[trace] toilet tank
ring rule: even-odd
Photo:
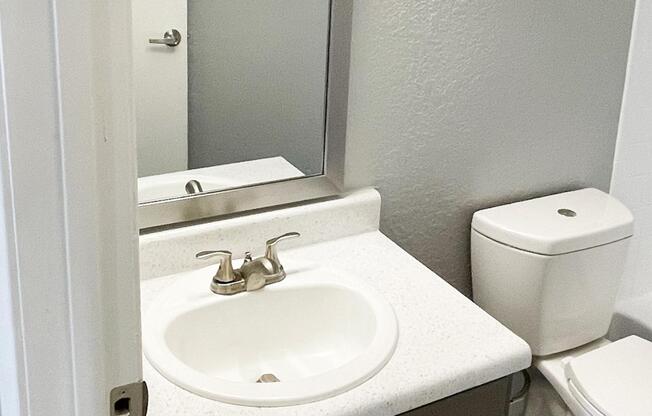
[[[633,219],[629,210],[613,197],[596,189],[589,188],[515,203],[477,211],[472,220],[471,247],[473,298],[478,305],[526,341],[530,346],[534,355],[547,355],[576,347],[602,337],[608,330],[633,228]]]

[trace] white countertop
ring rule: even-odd
[[[334,397],[313,403],[288,407],[260,408],[231,405],[203,398],[180,388],[166,380],[144,359],[144,377],[150,389],[150,414],[155,416],[246,415],[396,415],[524,369],[530,365],[530,350],[526,343],[511,332],[378,231],[374,231],[282,251],[282,255],[307,261],[328,264],[358,276],[376,288],[393,306],[398,320],[399,334],[397,349],[388,364],[374,377],[356,388]],[[144,280],[141,287],[142,309],[146,310],[158,293],[185,275],[184,273]],[[206,268],[207,277],[207,290],[215,265]],[[289,272],[287,279],[293,278]]]

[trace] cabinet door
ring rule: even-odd
[[[511,375],[460,393],[402,414],[404,416],[505,416],[507,413],[511,380]]]

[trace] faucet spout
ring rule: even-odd
[[[193,179],[193,180],[188,181],[185,186],[186,193],[190,195],[203,192],[202,184],[198,181]]]

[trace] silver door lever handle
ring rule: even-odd
[[[149,44],[161,44],[166,45],[170,47],[175,47],[180,44],[181,40],[181,35],[179,31],[175,29],[171,29],[165,32],[162,39],[149,39]]]

